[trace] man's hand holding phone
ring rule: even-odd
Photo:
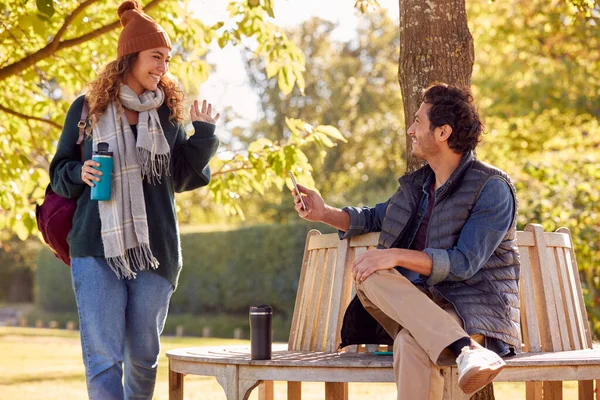
[[[315,221],[319,222],[323,220],[326,209],[324,201],[318,193],[303,186],[298,184],[297,183],[295,178],[291,172],[289,172],[290,177],[294,186],[292,193],[294,197],[295,207],[300,217],[309,221]]]

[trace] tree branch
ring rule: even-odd
[[[64,23],[55,35],[54,39],[43,48],[33,53],[29,54],[20,60],[15,62],[0,69],[0,81],[19,73],[42,60],[51,56],[61,50],[83,43],[115,29],[120,25],[120,21],[118,20],[79,37],[67,40],[60,41],[60,37],[65,33],[69,25],[82,10],[98,0],[88,0],[83,3],[66,18]],[[145,11],[154,7],[164,0],[153,0],[144,7]]]
[[[73,20],[86,8],[99,0],[87,0],[82,3],[64,19],[63,25],[59,29],[52,39],[52,41],[47,45],[57,48],[60,44],[60,40],[67,30]]]
[[[246,166],[241,166],[243,167],[234,168],[226,170],[220,169],[219,171],[212,173],[211,172],[211,176],[217,176],[235,172],[242,170],[248,170],[253,168]]]
[[[53,121],[37,117],[26,115],[7,108],[1,105],[0,106],[0,111],[2,111],[8,114],[10,114],[29,121],[36,121],[46,123],[58,129],[62,129],[62,125],[59,124]]]

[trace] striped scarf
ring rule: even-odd
[[[99,210],[101,222],[101,233],[105,257],[109,265],[118,277],[130,279],[136,277],[135,271],[155,269],[160,265],[150,249],[147,219],[142,182],[144,178],[151,184],[159,183],[163,174],[169,175],[170,149],[163,132],[157,110],[164,101],[164,94],[160,88],[153,92],[146,91],[139,97],[127,85],[121,85],[119,96],[120,103],[112,101],[100,117],[92,132],[94,150],[99,142],[107,142],[113,154],[112,194],[110,201],[99,201]],[[129,109],[138,112],[137,136],[136,140],[120,104]]]

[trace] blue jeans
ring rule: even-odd
[[[163,329],[173,288],[166,279],[152,272],[146,271],[138,272],[136,279],[118,279],[103,258],[95,257],[72,258],[72,281],[78,308],[82,349],[89,399],[96,400],[151,399],[153,395],[160,351],[160,335]],[[125,374],[123,385],[123,362]]]

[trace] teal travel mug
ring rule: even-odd
[[[109,147],[109,144],[105,142],[98,142],[97,149],[93,154],[92,159],[100,164],[100,166],[95,168],[102,172],[102,176],[99,176],[100,181],[94,182],[95,186],[91,190],[91,199],[96,200],[105,201],[110,200],[111,194],[111,189],[113,165],[113,153],[108,151]]]

